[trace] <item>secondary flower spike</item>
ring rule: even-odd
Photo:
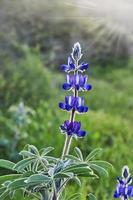
[[[72,49],[72,52],[68,58],[68,63],[66,64],[61,65],[61,70],[67,73],[65,83],[63,83],[62,88],[65,90],[71,90],[72,92],[73,93],[65,97],[65,101],[59,103],[59,108],[65,111],[69,111],[70,113],[70,115],[69,120],[67,120],[60,126],[61,132],[66,133],[66,135],[70,137],[75,135],[79,137],[83,137],[86,135],[86,131],[81,130],[81,122],[79,122],[75,121],[76,113],[81,113],[79,114],[85,113],[88,111],[88,107],[84,105],[84,98],[79,96],[79,92],[82,91],[88,91],[92,89],[92,88],[91,84],[87,83],[88,79],[88,76],[83,74],[88,67],[89,67],[88,63],[82,62],[80,62],[80,60],[82,56],[81,47],[79,42],[75,43]],[[69,142],[67,141],[66,143],[68,144]],[[65,149],[64,152],[67,152]],[[67,147],[68,146],[64,147],[67,148]],[[68,139],[67,137],[66,140]]]
[[[118,183],[116,187],[116,189],[114,193],[114,198],[117,198],[123,200],[130,200],[128,199],[133,197],[133,185],[131,185],[132,181],[132,177],[130,175],[128,166],[124,166],[122,170],[122,177],[118,177],[117,179]]]

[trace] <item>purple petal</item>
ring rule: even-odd
[[[89,64],[87,63],[83,63],[85,62],[81,63],[79,69],[82,71],[86,70],[89,66]]]
[[[118,190],[115,191],[113,196],[115,197],[113,198],[119,198],[121,195],[116,191]]]
[[[70,123],[69,120],[65,120],[64,123],[65,127],[68,127]]]
[[[75,85],[76,90],[79,90],[80,88],[80,86],[79,85]]]
[[[78,85],[79,85],[80,79],[80,75],[78,74],[76,75],[75,76],[75,84]]]
[[[61,65],[61,70],[65,72],[67,72],[69,70],[69,66],[65,64]]]
[[[81,106],[77,108],[77,110],[79,113],[83,113],[88,111],[88,107],[86,106]]]
[[[76,106],[79,107],[83,105],[84,104],[84,100],[83,97],[77,97],[76,100]]]
[[[86,135],[86,131],[82,130],[79,130],[77,134],[78,137],[84,137]]]
[[[73,122],[73,125],[74,133],[76,133],[80,130],[81,124],[80,122],[75,122],[77,121]]]
[[[67,83],[64,83],[62,86],[63,89],[66,90],[70,90],[71,89],[71,85]]]
[[[86,84],[86,86],[85,84],[83,89],[88,91],[92,89],[92,86],[90,84]]]
[[[66,110],[69,111],[72,109],[72,106],[66,104],[65,107]]]
[[[59,108],[61,108],[61,109],[65,110],[65,103],[61,102],[59,104]]]

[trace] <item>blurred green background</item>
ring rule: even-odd
[[[98,157],[113,164],[114,170],[110,171],[108,178],[102,178],[98,180],[83,180],[83,186],[79,188],[70,184],[66,194],[78,191],[82,193],[82,199],[85,199],[87,193],[92,192],[101,200],[112,199],[113,192],[115,188],[116,180],[116,176],[120,175],[120,172],[123,165],[128,165],[133,173],[133,149],[132,151],[133,141],[133,74],[132,36],[129,30],[122,21],[115,20],[110,24],[112,14],[109,17],[104,15],[104,12],[100,14],[96,12],[98,8],[93,9],[90,4],[85,5],[85,1],[67,1],[62,2],[53,0],[49,1],[45,0],[29,0],[17,1],[1,0],[0,3],[0,152],[1,158],[8,159],[15,161],[19,159],[18,153],[27,143],[35,145],[39,148],[46,146],[55,146],[53,154],[60,157],[64,142],[64,135],[61,135],[59,129],[60,124],[69,117],[69,114],[61,111],[58,107],[58,102],[63,100],[66,93],[62,90],[61,86],[66,76],[60,72],[60,65],[67,62],[67,58],[71,52],[72,45],[78,41],[81,43],[84,60],[90,63],[90,68],[88,72],[89,81],[93,86],[93,90],[85,95],[86,103],[90,109],[87,115],[77,116],[77,120],[81,120],[83,128],[88,131],[88,135],[83,139],[77,141],[73,141],[73,146],[79,146],[86,156],[93,148],[99,147],[103,148],[103,153]],[[24,102],[25,106],[29,107],[33,112],[28,115],[26,123],[20,128],[19,133],[16,138],[16,122],[10,108],[15,105],[18,106],[20,102]],[[16,199],[23,199],[18,192]],[[71,152],[74,151],[72,146]],[[5,173],[1,170],[1,174]]]

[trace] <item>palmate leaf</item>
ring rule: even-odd
[[[86,199],[87,200],[96,200],[96,197],[91,193],[89,194],[88,195]]]
[[[0,167],[3,168],[11,170],[14,170],[15,163],[12,162],[7,160],[1,159],[0,160]]]
[[[98,154],[103,150],[101,148],[97,148],[92,151],[90,153],[86,158],[85,161],[87,162],[91,160]]]

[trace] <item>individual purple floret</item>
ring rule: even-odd
[[[75,134],[76,135],[79,137],[83,137],[87,134],[86,133],[84,130],[80,130],[81,126],[81,123],[76,121],[72,122],[71,122],[68,120],[66,120],[60,127],[62,133],[66,133],[67,135],[71,135],[71,136]]]
[[[66,75],[66,83],[63,84],[63,88],[64,90],[68,90],[75,89],[79,91],[81,90],[82,91],[87,91],[91,90],[92,87],[89,83],[88,85],[87,82],[88,76],[86,75],[77,74],[75,75]]]
[[[84,101],[83,97],[66,96],[65,98],[65,102],[66,103],[62,102],[59,103],[59,107],[63,110],[71,111],[73,109],[78,112],[81,113],[87,112],[88,111],[88,107],[86,106],[84,106]]]
[[[122,200],[127,200],[132,197],[133,197],[133,186],[131,185],[132,181],[132,177],[130,175],[128,166],[124,166],[122,170],[122,177],[118,177],[117,179],[118,183],[116,187],[116,189],[114,193],[114,198],[118,198]]]
[[[76,67],[73,60],[72,59],[71,55],[69,58],[68,56],[68,64],[62,64],[61,66],[61,70],[65,72],[69,72],[68,73],[72,71],[76,70]]]

